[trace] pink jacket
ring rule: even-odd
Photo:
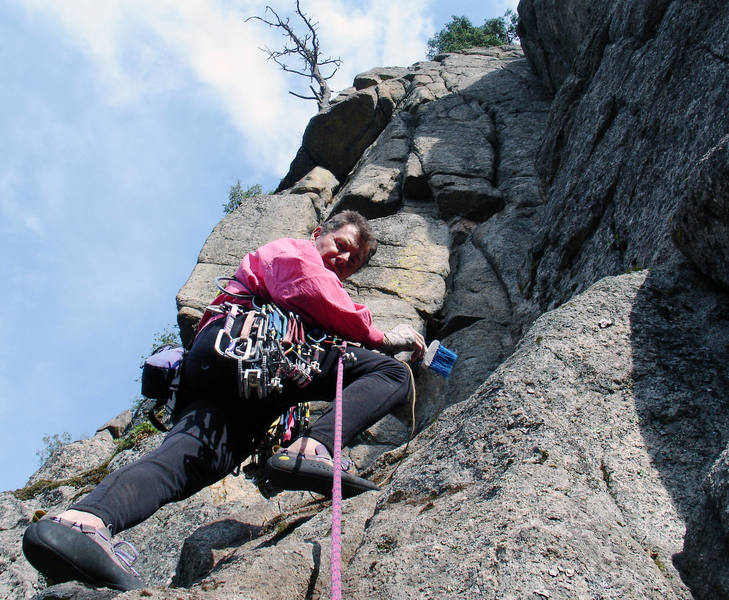
[[[248,293],[238,282],[242,283],[255,295],[301,315],[304,321],[350,341],[359,342],[370,348],[377,348],[383,343],[383,333],[372,325],[372,315],[366,306],[354,303],[335,274],[327,269],[313,242],[299,239],[283,238],[267,244],[248,254],[243,258],[235,274],[236,281],[231,281],[226,289],[237,294]],[[214,304],[235,299],[222,294],[215,299]],[[200,324],[200,330],[211,321],[207,312]]]

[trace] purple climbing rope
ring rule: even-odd
[[[335,402],[335,418],[333,460],[332,518],[330,564],[331,600],[341,600],[341,514],[342,506],[341,474],[342,418],[343,361],[346,348],[346,342],[342,342],[338,362],[337,378]]]

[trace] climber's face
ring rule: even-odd
[[[321,227],[317,227],[312,233],[311,238],[315,244],[324,262],[325,267],[335,273],[342,282],[366,262],[369,250],[361,241],[358,229],[355,225],[348,223],[331,232],[322,233]]]

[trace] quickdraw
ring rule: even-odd
[[[281,491],[273,487],[268,481],[265,470],[266,461],[286,443],[290,442],[294,439],[307,434],[310,427],[309,403],[301,403],[289,408],[274,421],[259,443],[256,449],[250,456],[250,460],[240,467],[246,476],[252,480],[264,497],[271,498]]]
[[[265,399],[283,392],[285,381],[290,381],[300,388],[306,387],[321,370],[321,362],[327,349],[342,344],[342,339],[331,335],[306,333],[301,317],[272,303],[257,304],[252,296],[245,296],[252,308],[246,308],[234,302],[229,302],[208,306],[206,310],[226,316],[225,322],[217,335],[214,348],[219,355],[237,362],[239,398],[247,400]],[[243,472],[254,481],[263,495],[268,498],[279,492],[266,481],[264,470],[265,462],[282,446],[307,433],[310,426],[309,403],[300,403],[285,410],[271,426],[252,455],[249,463],[242,467]],[[242,321],[240,332],[234,338],[233,331],[237,319]],[[354,359],[354,355],[347,355],[347,359]]]
[[[282,392],[285,380],[290,380],[301,388],[307,386],[315,375],[320,372],[320,359],[329,335],[318,339],[306,334],[300,316],[290,311],[285,312],[274,304],[253,305],[251,309],[244,309],[238,304],[226,302],[222,304],[209,306],[207,310],[226,315],[225,325],[218,333],[214,348],[219,355],[236,361],[239,381],[239,395],[241,399],[264,399],[273,394]],[[235,319],[245,314],[240,333],[236,338],[231,335]]]

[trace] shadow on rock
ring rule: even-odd
[[[258,537],[263,532],[263,527],[244,523],[230,518],[214,522],[199,528],[189,537],[184,542],[174,578],[172,583],[173,587],[189,587],[204,577],[212,571],[216,563],[221,557],[216,557],[215,550],[238,547]]]
[[[711,495],[709,473],[729,440],[729,379],[726,368],[729,345],[729,300],[726,293],[685,265],[652,271],[637,295],[631,316],[634,396],[641,432],[651,463],[650,467],[656,469],[673,505],[654,503],[652,494],[643,494],[641,510],[670,513],[664,532],[651,532],[645,545],[650,552],[651,536],[670,535],[669,529],[686,525],[683,551],[671,557],[682,578],[697,598],[726,598],[729,593],[729,558],[723,527]],[[681,531],[672,534],[679,540]]]

